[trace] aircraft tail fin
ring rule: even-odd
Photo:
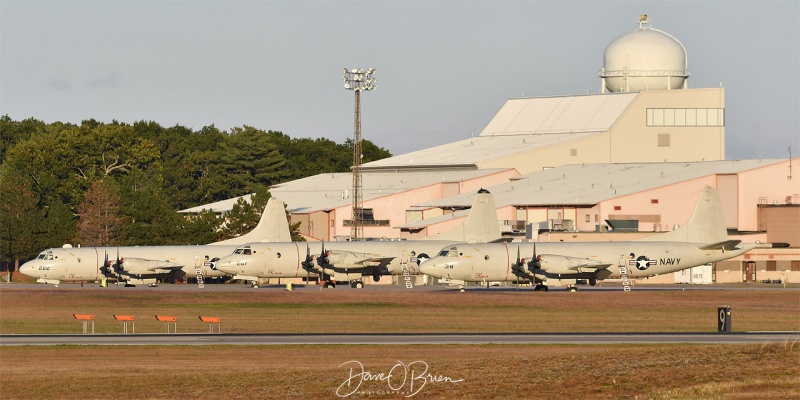
[[[241,236],[234,238],[214,243],[211,245],[236,245],[254,242],[291,242],[291,235],[285,209],[283,202],[275,197],[271,197],[268,202],[262,214],[258,225],[251,231]]]
[[[709,186],[705,186],[702,190],[699,197],[694,210],[688,222],[679,228],[669,232],[655,235],[640,240],[643,241],[678,241],[696,243],[719,244],[728,242],[727,228],[724,219],[721,201],[717,191]]]
[[[459,242],[484,243],[496,241],[500,240],[502,236],[498,222],[495,204],[491,193],[484,189],[480,189],[477,193],[469,214],[462,225],[450,231],[441,233],[437,235],[426,237],[425,240],[451,240]]]

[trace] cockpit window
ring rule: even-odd
[[[456,247],[449,247],[451,248],[446,248],[441,251],[438,255],[438,256],[445,257],[455,257],[459,254]]]
[[[251,250],[250,246],[245,246],[237,248],[236,248],[233,253],[234,254],[238,254],[251,255]]]

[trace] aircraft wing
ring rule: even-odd
[[[602,262],[586,258],[574,257],[551,254],[542,254],[539,261],[539,268],[550,273],[561,273],[588,272],[594,272],[603,269],[609,268],[612,264]]]
[[[394,256],[383,256],[366,253],[358,253],[349,251],[333,250],[329,250],[329,255],[328,256],[331,264],[338,266],[352,265],[357,266],[378,266],[387,264],[395,258]]]
[[[699,248],[705,250],[722,250],[729,251],[735,249],[738,244],[741,243],[741,240],[729,240],[721,242],[706,245]]]
[[[153,260],[141,258],[129,257],[121,260],[121,269],[132,274],[165,273],[174,270],[178,270],[183,268],[183,265],[165,260]]]
[[[391,262],[395,257],[370,257],[366,258],[362,258],[354,261],[355,264],[365,265],[369,265],[376,264],[378,265]]]

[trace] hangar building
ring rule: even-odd
[[[788,261],[780,266],[800,278],[800,232],[791,225],[800,226],[800,163],[796,160],[725,160],[725,88],[688,88],[688,58],[684,47],[675,37],[651,27],[648,18],[641,16],[638,29],[616,38],[606,49],[600,74],[602,93],[573,96],[514,98],[507,100],[478,136],[363,164],[363,207],[367,218],[364,237],[404,239],[417,238],[443,232],[461,222],[476,190],[484,187],[494,194],[502,230],[523,240],[525,232],[543,232],[531,240],[569,240],[607,240],[595,235],[615,223],[639,235],[669,230],[689,219],[697,193],[705,184],[717,188],[724,202],[726,221],[732,234],[748,233],[746,241],[771,239],[767,225],[771,223],[795,249],[781,254]],[[273,186],[270,193],[286,202],[294,222],[301,221],[300,231],[311,240],[346,240],[352,223],[351,173],[318,175]],[[237,199],[187,209],[189,213],[204,208],[228,211]],[[778,228],[779,221],[790,221],[787,228]]]

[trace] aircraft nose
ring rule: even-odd
[[[419,267],[419,271],[424,274],[436,277],[440,276],[437,274],[438,269],[435,262],[432,258],[421,263]]]
[[[36,262],[32,261],[29,261],[20,266],[19,271],[22,274],[26,276],[33,277],[37,277],[38,273]]]
[[[234,268],[236,266],[236,262],[233,260],[227,260],[223,258],[215,262],[214,266],[216,270],[224,273],[231,274],[235,273]]]
[[[218,260],[214,264],[214,269],[218,271],[221,271],[226,273],[230,273],[231,267],[234,267],[234,263],[228,260],[222,259],[223,260]]]

